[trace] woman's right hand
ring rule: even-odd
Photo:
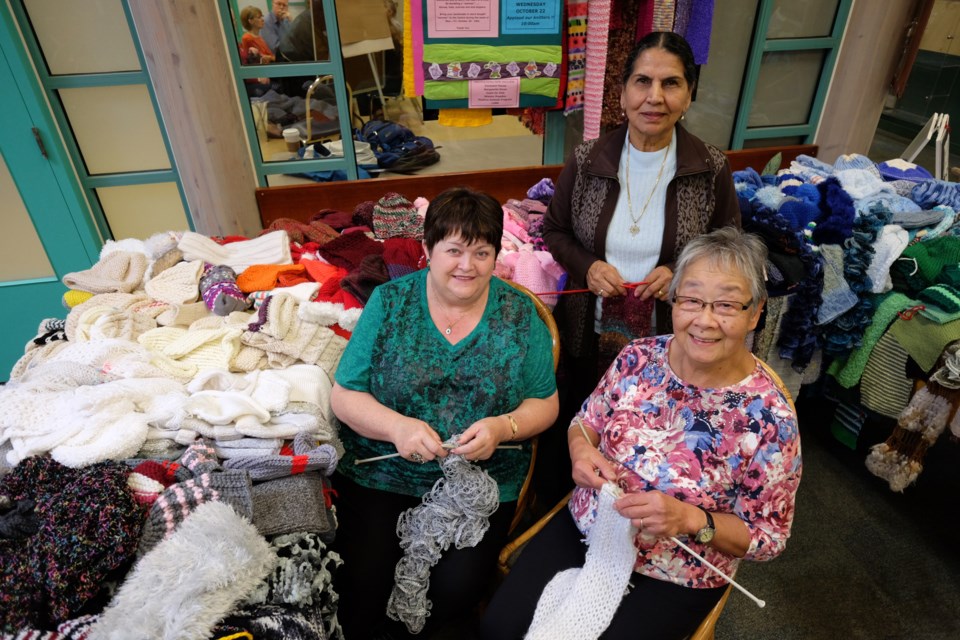
[[[406,418],[395,426],[392,441],[401,457],[411,461],[415,454],[419,454],[424,462],[445,457],[448,452],[443,448],[441,439],[438,433],[425,422],[414,418]]]
[[[601,260],[597,260],[591,264],[586,275],[586,283],[588,288],[595,294],[601,297],[607,297],[623,295],[626,293],[623,279],[616,268],[606,262]]]
[[[599,490],[608,481],[617,482],[617,472],[613,464],[607,460],[595,446],[585,438],[577,439],[575,435],[570,445],[570,451],[572,466],[572,476],[575,483],[579,487]]]

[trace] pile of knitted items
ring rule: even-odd
[[[305,432],[299,432],[294,438],[292,448],[284,445],[277,454],[263,455],[239,456],[228,459],[224,462],[225,468],[246,470],[253,481],[258,482],[291,476],[310,471],[315,471],[329,477],[336,468],[343,447],[335,433],[332,439],[335,445],[328,441],[319,443],[315,437]]]
[[[495,480],[484,470],[458,455],[448,455],[439,462],[443,475],[423,498],[421,504],[401,514],[397,524],[397,531],[404,554],[395,567],[395,584],[388,601],[387,614],[391,619],[403,622],[410,633],[419,633],[425,625],[430,606],[427,596],[431,569],[439,560],[443,552],[453,545],[458,549],[477,546],[489,527],[489,518],[499,506],[499,489]],[[455,438],[446,444],[457,444]]]
[[[137,553],[142,556],[173,535],[187,518],[202,505],[213,502],[222,502],[231,506],[235,512],[249,520],[253,517],[252,484],[246,471],[222,469],[211,446],[202,439],[191,444],[178,463],[193,474],[189,479],[170,485],[153,501],[146,521],[141,532]]]
[[[889,217],[890,213],[878,208],[874,208],[858,216],[854,224],[852,236],[843,246],[843,277],[847,285],[856,298],[855,305],[820,328],[820,342],[824,355],[833,358],[845,357],[861,344],[864,331],[871,325],[877,302],[870,293],[873,284],[868,272],[874,260],[875,254],[875,241]]]
[[[928,450],[944,430],[955,412],[960,393],[940,386],[935,382],[931,382],[926,386],[918,390],[900,415],[893,433],[885,442],[874,445],[866,460],[866,466],[875,475],[887,481],[892,491],[901,492],[916,481],[923,468],[923,461]]]
[[[151,631],[149,637],[205,640],[210,637],[217,623],[250,595],[256,587],[274,568],[277,558],[266,541],[246,519],[225,503],[211,502],[197,507],[183,522],[178,530],[139,560],[91,630],[88,640],[119,640],[130,637],[132,620],[138,629]]]
[[[254,590],[244,604],[243,610],[247,610],[252,605],[281,605],[318,613],[324,622],[327,637],[337,637],[341,634],[337,614],[339,597],[334,588],[334,577],[337,569],[344,563],[337,552],[329,550],[317,534],[309,533],[291,533],[270,539],[271,549],[277,557],[276,567]]]
[[[27,537],[0,541],[0,630],[11,631],[24,627],[51,628],[76,616],[97,597],[106,579],[115,572],[125,570],[134,557],[143,516],[127,487],[128,468],[120,463],[104,462],[73,470],[47,457],[31,457],[18,464],[11,472],[0,478],[0,493],[15,504],[27,499],[33,502],[39,530]]]
[[[607,482],[600,491],[596,521],[588,534],[586,542],[588,546],[584,566],[559,572],[545,587],[538,602],[531,625],[525,637],[530,640],[586,640],[598,638],[610,624],[626,590],[637,558],[633,540],[636,532],[629,519],[623,517],[613,507],[613,503],[623,492],[615,485]]]

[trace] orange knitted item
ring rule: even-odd
[[[237,278],[237,284],[241,291],[248,293],[259,291],[271,290],[279,286],[278,281],[281,275],[287,276],[298,275],[306,279],[306,268],[301,265],[282,265],[265,264],[261,265],[252,265],[243,271]]]
[[[338,282],[348,273],[347,269],[340,267],[318,260],[302,260],[301,265],[305,267],[309,276],[312,280],[321,284],[325,284],[328,280],[333,279]]]

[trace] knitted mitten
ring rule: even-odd
[[[636,531],[628,519],[621,516],[613,509],[613,502],[623,493],[613,483],[606,483],[600,493],[597,519],[587,536],[588,549],[584,566],[559,572],[546,586],[540,598],[526,639],[583,640],[598,638],[609,625],[621,601],[636,560],[636,551],[633,545],[633,538]]]
[[[245,310],[249,305],[245,295],[238,287],[236,281],[236,274],[233,269],[225,265],[216,266],[206,262],[199,284],[199,288],[204,301],[208,308],[217,315],[225,316],[234,311]]]

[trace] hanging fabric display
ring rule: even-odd
[[[421,0],[412,0],[411,29],[415,90],[429,101],[429,108],[468,108],[481,109],[541,106],[554,107],[561,93],[563,56],[561,24],[563,5],[561,0]]]

